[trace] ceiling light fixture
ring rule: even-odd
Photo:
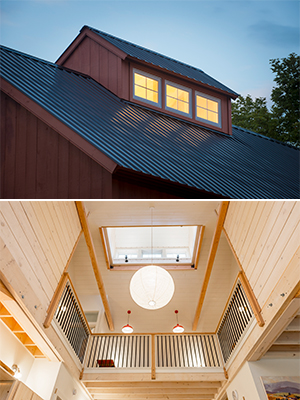
[[[180,333],[184,332],[184,327],[178,323],[178,310],[175,310],[177,324],[173,327],[173,332],[176,333]]]
[[[131,313],[131,312],[129,309],[127,312],[128,315],[127,324],[122,327],[122,332],[128,334],[133,332],[133,328],[130,324],[129,326],[129,317]]]
[[[155,265],[150,265],[139,269],[133,276],[130,282],[130,293],[132,298],[137,304],[143,308],[151,310],[160,309],[170,302],[173,296],[175,288],[174,282],[172,276],[164,269]],[[151,211],[151,263],[153,263],[153,211],[154,207],[150,207]]]

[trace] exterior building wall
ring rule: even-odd
[[[128,93],[128,88],[125,86],[128,84],[128,80],[124,79],[124,74],[126,74],[126,66],[122,66],[123,62],[121,58],[114,54],[106,48],[97,43],[89,37],[85,37],[75,50],[63,63],[63,66],[87,75],[91,77],[101,84],[106,88],[118,96],[127,98],[126,93]]]
[[[111,198],[111,174],[88,156],[35,116],[8,96],[2,93],[1,101],[1,198],[36,198],[40,199],[79,198],[86,199],[91,198]]]

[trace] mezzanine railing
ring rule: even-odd
[[[219,328],[217,334],[225,363],[227,362],[253,317],[253,312],[249,303],[241,282],[238,280],[226,310]]]
[[[86,322],[71,284],[68,280],[59,303],[55,313],[54,317],[57,323],[60,327],[66,338],[70,344],[82,364],[83,362],[87,346],[89,335],[90,334],[88,326]]]

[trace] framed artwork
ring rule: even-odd
[[[300,377],[294,376],[279,376],[275,377],[261,377],[261,378],[268,400],[296,400],[300,399]]]

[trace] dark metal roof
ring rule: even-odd
[[[84,26],[81,31],[85,28],[87,28],[94,32],[121,50],[131,57],[138,59],[167,70],[195,80],[226,92],[235,97],[239,95],[232,90],[208,75],[200,69],[191,66],[148,49],[142,47],[124,40],[111,35],[88,26]]]
[[[233,127],[233,135],[229,136],[205,129],[197,125],[138,106],[121,100],[92,79],[70,71],[55,64],[41,60],[2,46],[1,51],[1,76],[84,138],[122,167],[209,192],[219,194],[228,198],[299,198],[299,150],[262,136],[237,127]]]

